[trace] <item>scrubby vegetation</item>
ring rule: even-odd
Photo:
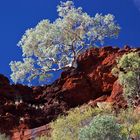
[[[39,137],[38,137],[34,140],[52,140],[52,138],[47,136],[41,136]]]
[[[57,118],[57,120],[51,123],[52,130],[53,130],[51,135],[51,139],[54,140],[72,140],[70,139],[77,140],[78,138],[79,132],[80,128],[81,128],[89,124],[93,117],[94,116],[98,115],[96,114],[108,113],[110,112],[110,108],[109,110],[104,110],[97,107],[95,108],[90,107],[86,105],[85,106],[79,107],[77,107],[68,111],[68,115],[66,116],[61,116]],[[45,137],[46,136],[42,137],[45,138]]]
[[[120,110],[117,115],[112,108],[112,110],[105,110],[97,107],[93,108],[88,106],[81,106],[83,107],[78,107],[69,111],[67,116],[61,116],[55,121],[51,123],[52,130],[51,137],[47,137],[43,136],[42,137],[41,139],[50,140],[131,140],[132,138],[135,140],[139,140],[140,138],[140,119],[139,121],[140,115],[140,111],[136,110],[132,108],[129,108],[125,110]]]
[[[78,108],[78,107],[68,112],[68,116],[63,116],[59,117],[56,121],[52,123],[53,132],[52,133],[52,138],[55,140],[64,140],[68,139],[66,140],[72,140],[70,139],[76,140],[78,136],[79,130],[80,127],[87,124],[91,118],[93,114],[93,112],[99,111],[100,110],[96,110],[96,111],[89,107]]]
[[[140,98],[140,56],[139,54],[135,52],[130,52],[132,53],[125,54],[120,58],[118,60],[117,65],[112,71],[113,74],[118,77],[118,80],[123,87],[124,93],[125,94],[123,94],[129,105],[135,104],[135,100]]]
[[[93,116],[92,122],[91,120],[90,124],[85,127],[81,129],[80,130],[79,135],[79,139],[82,140],[94,140],[92,139],[99,140],[113,140],[111,139],[117,140],[121,140],[121,126],[117,121],[115,117],[111,115],[98,115],[94,117]]]
[[[121,132],[124,140],[126,139],[127,140],[131,139],[132,137],[136,140],[139,140],[140,138],[140,110],[135,109],[137,110],[135,110],[131,108],[126,109],[128,110],[121,110],[119,114],[118,115],[118,119],[121,123],[123,127],[122,128]]]
[[[10,140],[10,138],[4,134],[0,134],[0,140]]]

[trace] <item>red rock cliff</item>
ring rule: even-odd
[[[92,48],[88,50],[79,56],[77,61],[78,65],[77,69],[70,68],[62,73],[60,78],[56,80],[53,84],[44,86],[33,87],[29,87],[21,85],[10,85],[8,79],[2,75],[0,75],[0,133],[6,133],[11,134],[15,130],[29,129],[38,127],[47,124],[51,121],[57,118],[58,114],[64,114],[66,110],[72,107],[86,103],[88,103],[95,106],[97,101],[108,101],[120,103],[120,106],[123,102],[122,93],[122,87],[115,81],[117,80],[111,73],[112,69],[116,63],[116,58],[121,56],[126,53],[133,51],[140,51],[140,49],[131,49],[127,46],[123,49],[109,47],[99,48]]]

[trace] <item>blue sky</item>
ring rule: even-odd
[[[57,14],[56,7],[59,4],[60,0],[5,0],[0,0],[0,40],[1,44],[0,59],[0,73],[4,74],[5,75],[9,78],[11,73],[9,65],[10,61],[15,60],[21,60],[22,58],[22,53],[19,47],[16,45],[25,31],[27,29],[35,26],[40,20],[48,18],[52,21],[53,21],[57,18]],[[119,38],[116,40],[107,40],[105,44],[106,45],[110,45],[122,47],[126,44],[136,47],[140,47],[140,0],[73,0],[76,6],[77,7],[81,6],[85,12],[86,12],[90,15],[93,16],[97,13],[101,13],[105,14],[110,13],[115,15],[117,21],[120,25],[122,29]],[[63,0],[61,1],[65,1],[67,0]]]

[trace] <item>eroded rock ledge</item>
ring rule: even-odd
[[[30,129],[34,128],[48,124],[52,120],[56,119],[59,114],[65,114],[66,110],[67,110],[73,107],[87,103],[91,105],[96,105],[96,102],[103,101],[113,102],[121,106],[125,106],[126,104],[122,97],[122,88],[117,82],[115,77],[111,73],[112,69],[116,63],[116,58],[121,56],[125,53],[131,52],[140,51],[140,49],[132,49],[126,46],[122,49],[116,48],[109,46],[108,47],[96,48],[92,48],[88,50],[79,56],[77,61],[78,65],[77,69],[70,68],[66,71],[62,72],[61,77],[54,82],[50,85],[33,87],[29,87],[18,84],[16,85],[10,85],[8,79],[4,76],[0,74],[0,132],[3,133],[11,134],[16,131],[19,131],[23,129]]]

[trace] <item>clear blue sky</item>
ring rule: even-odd
[[[11,60],[21,60],[22,56],[22,54],[20,48],[16,45],[25,31],[27,29],[35,26],[40,20],[48,18],[52,21],[53,21],[57,18],[57,14],[56,7],[59,4],[60,0],[0,0],[0,40],[1,44],[0,57],[0,72],[8,77],[10,77],[10,73],[11,73],[10,69],[9,64]],[[126,44],[131,45],[135,47],[140,47],[140,0],[74,0],[74,2],[77,7],[80,6],[84,8],[82,9],[90,15],[93,16],[97,13],[101,13],[105,14],[110,13],[115,15],[116,19],[120,25],[122,29],[119,38],[116,40],[111,40],[106,42],[105,45],[113,45],[121,47]],[[63,0],[61,1],[65,1],[67,0]]]

